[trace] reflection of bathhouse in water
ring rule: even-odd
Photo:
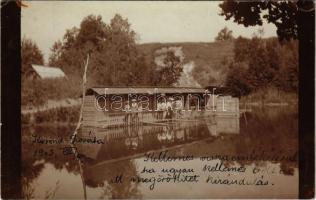
[[[223,115],[225,116],[214,116],[209,120],[205,120],[205,122],[209,131],[212,136],[217,136],[221,133],[236,134],[238,134],[240,129],[239,118],[240,117],[231,116],[227,116]]]
[[[239,116],[239,100],[228,95],[219,95],[212,93],[208,90],[201,88],[151,88],[147,87],[141,88],[117,88],[91,88],[87,90],[85,98],[83,113],[83,125],[105,128],[119,127],[132,125],[147,124],[152,124],[167,121],[179,121],[186,119],[208,118],[214,115]]]
[[[214,139],[220,133],[239,134],[239,118],[235,116],[226,116],[224,117],[214,117],[207,119],[200,119],[188,121],[159,123],[159,125],[151,125],[129,126],[107,129],[87,126],[82,127],[78,135],[78,137],[95,139],[94,138],[101,140],[103,144],[99,144],[77,143],[76,146],[78,149],[79,153],[98,162],[106,160],[110,160],[118,158],[122,158],[130,156],[141,156],[148,151],[152,151],[180,147],[183,145],[187,145],[194,144],[199,141],[210,140]]]

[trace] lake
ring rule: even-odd
[[[215,116],[208,119],[186,120],[176,121],[171,123],[151,124],[121,128],[105,129],[89,127],[81,127],[75,139],[70,137],[75,128],[73,125],[31,126],[22,126],[22,176],[23,196],[28,199],[32,198],[77,199],[132,198],[286,198],[298,198],[298,114],[297,107],[285,106],[279,107],[253,108],[251,112],[240,115],[240,118],[225,116]],[[74,144],[70,146],[70,139],[74,139]],[[78,158],[80,158],[82,165],[79,164]]]

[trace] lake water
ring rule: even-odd
[[[74,146],[69,146],[70,136],[76,127],[70,125],[38,126],[22,127],[22,176],[23,194],[25,198],[84,199],[125,198],[278,198],[298,198],[298,192],[298,117],[297,108],[288,107],[276,108],[255,109],[239,118],[226,116],[195,120],[178,121],[171,123],[155,124],[107,130],[88,127],[83,127],[79,130]],[[54,139],[55,144],[42,144],[33,142],[35,137],[39,139]],[[82,169],[72,150],[76,150],[82,161]],[[91,143],[87,143],[83,138],[89,138]],[[165,161],[169,155],[169,160]]]

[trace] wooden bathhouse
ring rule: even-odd
[[[106,128],[144,124],[153,124],[166,121],[189,119],[193,119],[209,117],[213,115],[232,115],[239,116],[239,100],[228,95],[222,96],[211,94],[210,91],[203,88],[187,88],[161,87],[159,88],[149,87],[94,87],[86,90],[83,112],[83,125],[88,126],[92,126]]]

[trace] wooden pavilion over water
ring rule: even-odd
[[[150,87],[94,87],[86,90],[83,114],[83,125],[101,127],[106,128],[122,126],[136,125],[144,123],[158,123],[166,121],[179,120],[192,120],[200,118],[210,117],[214,115],[234,115],[239,116],[239,99],[228,95],[222,96],[218,96],[203,88],[188,88],[162,87],[158,88]]]

